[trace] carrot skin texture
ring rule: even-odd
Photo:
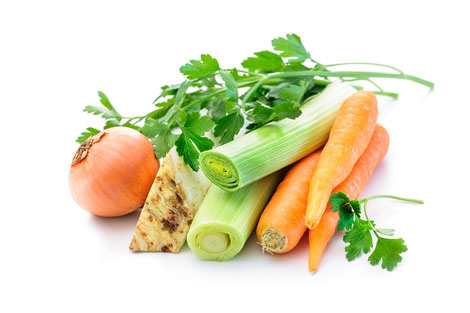
[[[333,191],[333,193],[340,191],[345,193],[352,199],[357,199],[362,191],[365,187],[372,174],[377,166],[385,156],[388,150],[389,144],[389,135],[385,128],[381,125],[377,124],[368,146],[354,166],[348,177],[339,185]],[[310,247],[309,254],[309,272],[315,272],[318,268],[319,262],[328,242],[329,242],[335,233],[339,217],[339,212],[334,212],[330,210],[331,206],[329,204],[317,227],[309,231],[309,243]]]
[[[307,229],[305,225],[305,214],[307,203],[309,183],[320,157],[321,149],[314,152],[301,160],[290,169],[281,183],[260,217],[257,227],[257,236],[259,241],[263,246],[263,235],[266,230],[273,230],[285,237],[285,242],[280,250],[270,249],[266,250],[273,253],[285,253],[293,249],[297,244]]]
[[[366,148],[370,140],[376,124],[378,113],[377,100],[375,96],[372,92],[362,90],[355,93],[346,99],[339,110],[330,134],[328,141],[323,150],[319,161],[312,178],[310,184],[306,217],[306,226],[310,229],[315,228],[319,222],[326,208],[328,201],[333,189],[347,177],[355,164]]]

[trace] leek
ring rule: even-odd
[[[254,228],[260,215],[273,193],[280,180],[283,171],[278,171],[254,183],[244,187],[235,192],[228,192],[221,189],[214,185],[210,187],[202,203],[197,212],[187,237],[187,242],[193,253],[203,260],[218,261],[225,261],[235,256],[243,247]]]
[[[235,191],[276,171],[300,159],[314,151],[326,143],[331,128],[338,110],[344,100],[356,91],[352,86],[341,83],[332,83],[321,93],[305,101],[302,107],[302,115],[294,120],[287,119],[268,124],[217,148],[203,152],[200,156],[200,165],[208,179],[221,188],[227,191]]]

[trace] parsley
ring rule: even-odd
[[[334,67],[345,64],[334,64],[326,65],[316,62],[302,43],[300,37],[294,34],[289,34],[272,40],[273,51],[264,50],[256,53],[241,63],[243,69],[221,67],[219,60],[208,54],[202,54],[199,60],[191,60],[179,68],[185,79],[182,83],[162,86],[160,93],[153,103],[154,107],[146,115],[131,117],[121,116],[104,93],[99,92],[100,106],[86,106],[84,111],[104,118],[104,129],[119,126],[129,127],[138,130],[151,140],[158,158],[164,157],[172,147],[176,146],[176,151],[193,170],[199,170],[198,158],[201,152],[212,148],[215,143],[206,135],[210,133],[219,138],[220,145],[229,142],[246,126],[246,130],[250,131],[272,122],[284,119],[294,119],[301,115],[301,105],[305,99],[322,91],[333,79],[371,82],[377,89],[376,94],[398,97],[396,93],[385,91],[370,79],[375,77],[405,79],[417,82],[432,88],[432,83],[416,77],[408,75],[397,69],[387,65],[373,64],[393,70],[398,73],[368,72],[347,72],[333,71]],[[96,128],[88,127],[76,140],[80,143],[100,131]],[[360,66],[364,63],[346,63]],[[363,87],[355,86],[358,90]]]
[[[348,244],[345,248],[346,256],[349,262],[359,257],[362,253],[368,254],[373,246],[373,240],[372,233],[377,238],[376,247],[368,259],[371,265],[377,265],[382,261],[382,268],[391,271],[403,260],[401,254],[408,250],[402,238],[395,239],[387,238],[380,235],[389,236],[393,236],[395,231],[392,229],[381,229],[376,227],[375,222],[369,219],[366,209],[368,201],[379,198],[391,198],[404,201],[419,203],[423,203],[423,201],[386,195],[380,195],[358,200],[350,200],[348,196],[342,192],[338,192],[331,195],[330,200],[331,210],[339,213],[340,218],[337,226],[337,230],[347,230],[343,237],[343,241]],[[364,214],[366,219],[361,219],[361,207],[362,203]]]

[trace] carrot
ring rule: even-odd
[[[389,136],[386,130],[381,125],[377,124],[368,146],[354,166],[348,177],[339,185],[334,189],[333,193],[341,191],[345,193],[352,199],[357,199],[376,167],[387,153],[389,145]],[[339,212],[334,212],[330,210],[331,206],[328,206],[316,228],[309,231],[309,241],[310,245],[309,258],[309,271],[314,272],[318,269],[319,262],[328,242],[330,241],[335,232],[339,218]]]
[[[291,168],[277,189],[261,216],[257,228],[257,237],[262,246],[263,250],[273,253],[286,253],[295,247],[307,229],[305,225],[305,213],[307,202],[309,182],[320,157],[321,150],[317,150],[308,156],[299,161],[296,165]]]
[[[337,114],[335,121],[331,130],[329,139],[322,152],[321,156],[310,183],[306,217],[306,226],[311,229],[315,228],[320,220],[327,206],[332,190],[348,176],[354,165],[366,148],[369,142],[375,127],[378,113],[377,100],[375,96],[372,92],[364,91],[358,91],[344,101]]]

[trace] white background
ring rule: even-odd
[[[230,311],[347,312],[372,311],[463,311],[468,297],[468,222],[470,217],[468,148],[469,140],[469,28],[468,11],[460,1],[370,1],[251,1],[193,1],[0,1],[0,127],[1,131],[0,312],[131,312]],[[348,264],[341,235],[337,234],[327,248],[317,273],[311,276],[307,269],[308,244],[305,237],[294,252],[281,256],[263,255],[253,236],[238,256],[225,263],[201,262],[185,246],[180,254],[147,253],[133,254],[127,249],[139,212],[120,218],[109,219],[92,216],[73,203],[68,188],[68,168],[77,145],[73,140],[88,126],[102,127],[102,120],[82,112],[83,106],[98,104],[97,90],[103,90],[123,115],[139,115],[148,111],[161,85],[182,81],[178,68],[190,59],[197,59],[201,53],[210,53],[226,68],[236,66],[253,52],[270,48],[270,39],[293,32],[298,33],[314,58],[324,63],[351,61],[380,62],[398,66],[407,72],[436,82],[433,92],[412,82],[384,81],[386,88],[402,93],[396,102],[381,96],[379,121],[389,130],[391,141],[389,153],[374,174],[362,196],[384,193],[425,199],[425,205],[414,205],[379,199],[370,205],[369,211],[380,227],[394,227],[410,248],[399,267],[391,273],[369,265],[366,256]]]

